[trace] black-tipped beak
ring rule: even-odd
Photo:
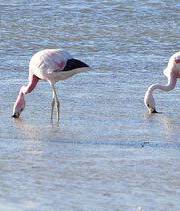
[[[158,113],[155,108],[151,110],[151,113]]]
[[[20,114],[19,113],[15,113],[11,116],[14,118],[19,118]]]

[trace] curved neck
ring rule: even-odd
[[[25,96],[26,94],[31,92],[35,87],[37,84],[39,80],[39,78],[34,75],[33,75],[30,80],[28,85],[26,86],[22,86],[20,90],[17,98],[16,101],[15,105],[16,105],[20,104],[25,103]]]
[[[150,94],[151,93],[156,89],[159,89],[165,91],[170,91],[175,88],[177,80],[178,79],[174,76],[170,76],[168,80],[168,83],[165,85],[155,84],[150,86],[148,90],[149,90]]]
[[[27,86],[23,86],[21,87],[19,95],[24,95],[33,91],[37,84],[39,80],[40,79],[36,76],[34,75],[30,78],[29,83]]]

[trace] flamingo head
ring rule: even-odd
[[[16,118],[20,118],[19,117],[21,113],[24,109],[25,108],[25,104],[24,95],[20,95],[20,97],[19,95],[15,103],[13,108],[13,112],[12,117]]]
[[[145,105],[147,108],[150,114],[151,113],[158,113],[156,110],[155,105],[155,101],[151,92],[148,90],[145,95],[144,100]]]

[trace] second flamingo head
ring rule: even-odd
[[[156,110],[155,105],[155,101],[151,92],[149,91],[151,90],[148,90],[145,95],[144,100],[144,102],[146,106],[148,109],[149,113],[158,113]]]

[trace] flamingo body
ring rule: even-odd
[[[146,93],[144,98],[144,102],[150,113],[157,113],[155,106],[155,101],[153,95],[154,90],[159,89],[165,91],[170,91],[175,88],[176,84],[178,78],[180,78],[180,52],[178,52],[174,54],[170,57],[168,64],[166,68],[163,72],[166,77],[168,78],[168,82],[166,85],[156,84],[151,85],[148,89]]]
[[[53,93],[53,97],[51,115],[51,119],[52,119],[54,107],[55,103],[57,105],[58,115],[58,122],[59,120],[59,102],[55,87],[54,84],[60,80],[64,80],[78,73],[83,72],[90,70],[89,66],[83,62],[79,60],[73,58],[68,52],[61,49],[45,49],[34,54],[30,61],[29,68],[29,84],[26,86],[22,86],[21,88],[13,109],[13,117],[18,118],[25,107],[25,99],[24,99],[26,94],[31,92],[35,87],[39,80],[45,80],[49,82],[52,88]]]
[[[51,82],[54,83],[60,80],[64,80],[76,74],[76,73],[83,72],[88,65],[82,63],[81,61],[81,64],[83,64],[76,68],[71,69],[71,71],[65,70],[68,61],[72,60],[73,58],[68,52],[60,49],[46,49],[38,52],[31,58],[29,66],[29,71],[34,75],[43,80],[46,80]]]

